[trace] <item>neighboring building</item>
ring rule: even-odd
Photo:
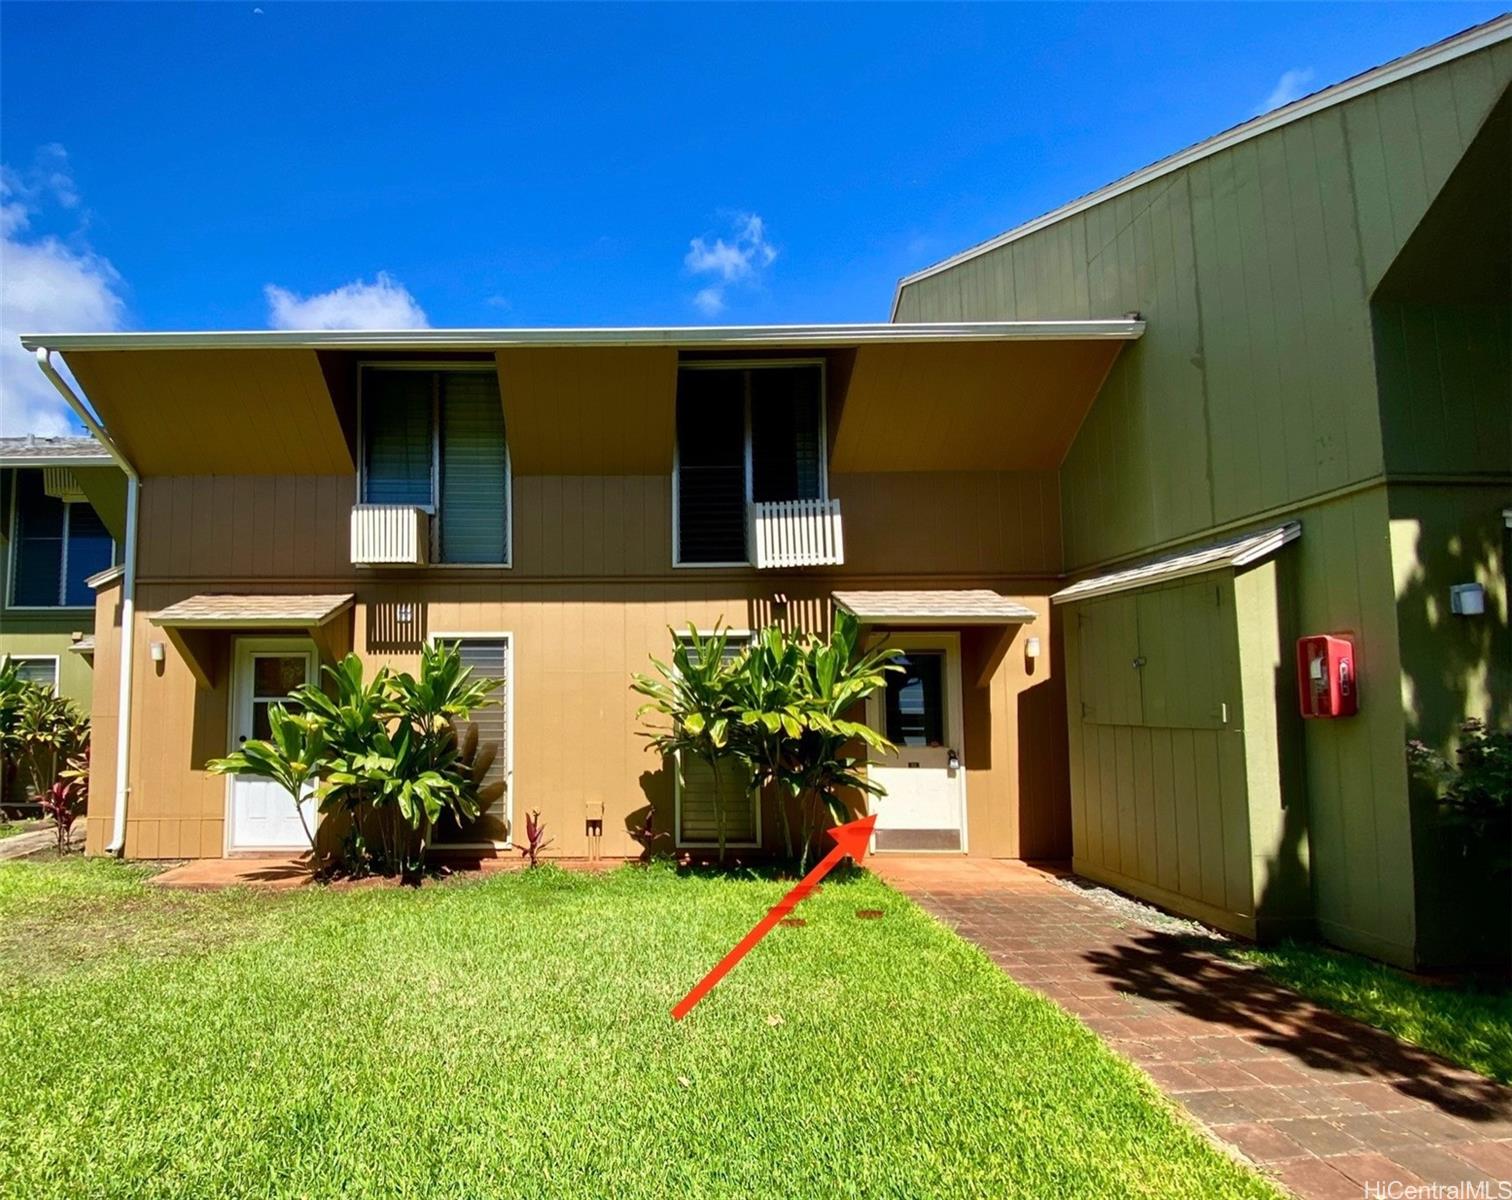
[[[26,676],[47,683],[88,710],[91,700],[95,594],[87,581],[116,562],[116,543],[124,536],[126,480],[105,450],[91,437],[0,438],[0,654],[19,664]]]
[[[501,799],[462,843],[504,851],[516,816],[540,808],[561,855],[582,855],[600,818],[606,856],[637,854],[649,813],[659,849],[706,849],[713,841],[707,788],[645,752],[628,678],[669,649],[669,625],[825,628],[840,605],[905,648],[909,665],[871,715],[904,749],[885,763],[877,849],[1034,859],[1072,857],[1081,872],[1242,933],[1266,937],[1317,927],[1331,940],[1404,965],[1504,957],[1508,903],[1473,861],[1449,862],[1431,802],[1411,790],[1403,756],[1410,735],[1448,748],[1464,715],[1512,720],[1504,511],[1512,502],[1507,133],[1512,20],[1503,20],[1265,116],[902,283],[892,325],[686,329],[36,335],[23,344],[64,354],[109,443],[140,480],[136,560],[100,588],[89,848],[142,857],[214,856],[303,844],[295,814],[254,781],[209,776],[203,764],[261,730],[268,705],[343,652],[406,668],[429,640],[458,639],[470,663],[507,683],[484,722]],[[1298,633],[1348,634],[1357,647],[1359,715],[1302,723],[1292,653]],[[770,797],[739,819],[733,845],[778,845]],[[1450,585],[1479,583],[1485,612],[1451,616]],[[131,687],[120,690],[124,619]]]
[[[1503,18],[1251,121],[902,281],[894,309],[898,321],[1040,319],[1137,310],[1149,332],[1115,363],[1058,471],[1067,588],[1055,608],[1066,627],[1074,864],[1081,873],[1235,929],[1312,918],[1331,941],[1409,966],[1508,958],[1512,881],[1459,844],[1406,772],[1402,747],[1412,737],[1449,751],[1464,717],[1512,723],[1512,641],[1508,632],[1508,509],[1512,502],[1512,41],[1512,18]],[[1348,634],[1357,649],[1359,714],[1338,720],[1299,721],[1292,644],[1298,633]],[[1291,544],[1251,566],[1242,541],[1194,565],[1191,549],[1253,533]],[[1484,612],[1456,614],[1450,588],[1480,584]]]

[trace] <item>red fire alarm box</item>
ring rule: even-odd
[[[1327,634],[1299,638],[1297,645],[1297,667],[1300,711],[1304,718],[1334,718],[1354,715],[1358,710],[1358,691],[1352,639]]]

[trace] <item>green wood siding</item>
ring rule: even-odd
[[[1512,79],[1512,45],[1504,43],[1274,130],[903,289],[899,320],[1088,317],[1140,310],[1150,322],[1144,338],[1121,355],[1062,468],[1062,504],[1067,567],[1077,570],[1377,478],[1386,470],[1369,299]],[[1433,445],[1392,429],[1394,470],[1428,471],[1444,459]]]

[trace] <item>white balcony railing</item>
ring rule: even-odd
[[[424,508],[405,505],[359,504],[353,507],[351,517],[351,562],[357,565],[401,564],[406,565],[422,565],[428,562],[429,518]]]
[[[801,499],[789,501],[753,503],[748,506],[748,542],[754,566],[758,568],[781,568],[820,565],[839,565],[844,563],[843,533],[839,499]]]

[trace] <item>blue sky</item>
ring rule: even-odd
[[[298,5],[262,1],[187,5],[5,3],[0,10],[0,156],[5,164],[4,338],[30,324],[154,329],[369,323],[447,326],[885,320],[896,279],[1285,99],[1318,88],[1498,14],[1498,4],[1290,5],[706,6]],[[54,420],[18,372],[9,349],[0,350],[5,432]]]

